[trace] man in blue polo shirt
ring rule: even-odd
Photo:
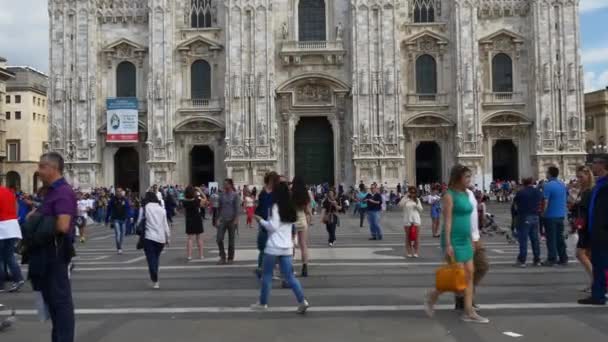
[[[516,266],[521,267],[526,267],[528,240],[530,240],[534,257],[534,265],[539,267],[540,263],[539,223],[539,209],[542,199],[542,193],[534,186],[534,182],[532,178],[525,178],[523,181],[523,187],[516,195],[514,199],[515,208],[518,216],[517,223],[517,235],[520,249],[517,261]]]
[[[543,190],[545,207],[544,216],[544,220],[546,231],[546,237],[547,251],[548,255],[547,260],[543,262],[543,266],[554,266],[556,263],[560,265],[567,265],[568,259],[564,235],[564,222],[567,212],[567,189],[564,183],[557,178],[559,175],[559,169],[554,166],[550,166],[547,171],[547,180],[544,184]]]

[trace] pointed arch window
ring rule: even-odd
[[[211,69],[210,65],[207,61],[203,60],[197,60],[192,64],[191,69],[191,99],[207,99],[211,98]]]
[[[428,54],[424,54],[417,58],[416,63],[416,92],[419,94],[437,94],[437,67],[435,58]]]
[[[492,76],[493,92],[505,92],[509,93],[513,92],[513,70],[512,59],[508,55],[503,53],[499,53],[493,57],[492,62]]]
[[[190,14],[191,24],[191,28],[207,28],[212,27],[212,11],[211,0],[191,0]]]
[[[326,41],[326,9],[324,0],[300,0],[298,7],[299,41]]]
[[[440,1],[434,0],[412,0],[412,5],[413,21],[416,23],[430,23],[435,22],[435,16],[439,15],[440,9]]]
[[[136,69],[134,64],[127,61],[119,63],[116,70],[116,97],[136,97]]]

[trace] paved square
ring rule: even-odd
[[[608,307],[588,308],[575,305],[587,280],[581,268],[573,261],[567,268],[535,268],[521,269],[512,267],[519,247],[500,236],[484,238],[492,268],[478,291],[476,299],[481,306],[483,314],[491,319],[490,325],[463,324],[452,309],[452,299],[447,295],[442,297],[436,319],[427,319],[422,310],[422,296],[434,283],[434,270],[440,263],[439,240],[431,238],[429,213],[424,214],[420,259],[404,259],[403,234],[400,211],[386,212],[382,220],[385,236],[384,241],[368,241],[367,223],[359,229],[358,219],[350,214],[342,216],[336,248],[327,248],[325,231],[317,215],[311,230],[311,260],[309,278],[300,278],[311,305],[310,311],[304,318],[295,314],[295,300],[290,290],[281,289],[277,281],[271,295],[271,313],[253,313],[248,308],[259,296],[258,284],[252,272],[256,264],[255,230],[249,230],[243,223],[239,232],[235,266],[216,266],[217,250],[210,221],[205,221],[205,259],[189,262],[185,258],[185,240],[183,218],[178,217],[173,230],[172,244],[161,257],[160,290],[150,290],[144,253],[135,249],[136,237],[128,237],[124,255],[116,255],[112,230],[101,226],[91,227],[88,243],[79,246],[72,283],[77,311],[77,341],[118,341],[141,340],[148,342],[163,341],[304,341],[464,341],[468,342],[483,341],[602,341],[608,337]],[[28,289],[18,294],[1,294],[0,302],[19,311],[19,319],[15,328],[0,334],[1,342],[50,340],[50,324],[37,322],[32,292]],[[494,213],[501,228],[511,226],[507,205],[490,204],[489,210]]]

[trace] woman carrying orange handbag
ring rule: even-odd
[[[455,165],[451,171],[448,190],[443,197],[442,203],[444,219],[444,225],[441,237],[441,245],[447,259],[454,261],[464,268],[466,281],[464,313],[461,318],[464,322],[485,323],[490,321],[476,313],[473,307],[473,280],[474,268],[473,261],[474,253],[471,236],[471,214],[474,210],[466,191],[471,180],[471,170],[463,165]],[[446,290],[440,286],[428,292],[425,299],[425,310],[428,316],[432,317],[434,313],[434,306],[439,296]]]
[[[407,257],[409,258],[413,257],[418,259],[419,253],[419,231],[421,223],[421,219],[420,214],[423,210],[423,208],[420,200],[417,196],[417,189],[413,186],[409,186],[407,196],[402,199],[399,204],[403,209],[404,218],[405,242],[405,249],[407,252]]]

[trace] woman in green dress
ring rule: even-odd
[[[461,318],[464,322],[488,323],[489,320],[477,314],[473,307],[473,280],[474,268],[473,259],[474,253],[471,236],[471,215],[474,209],[472,204],[469,199],[466,190],[470,183],[471,179],[471,170],[463,165],[455,165],[451,171],[448,191],[443,196],[442,203],[444,222],[441,245],[446,258],[447,259],[460,264],[464,267],[467,280],[467,289],[464,291],[465,301],[464,313]],[[436,290],[432,290],[427,293],[425,304],[425,310],[429,318],[433,316],[434,312],[433,308],[438,298],[442,293]]]

